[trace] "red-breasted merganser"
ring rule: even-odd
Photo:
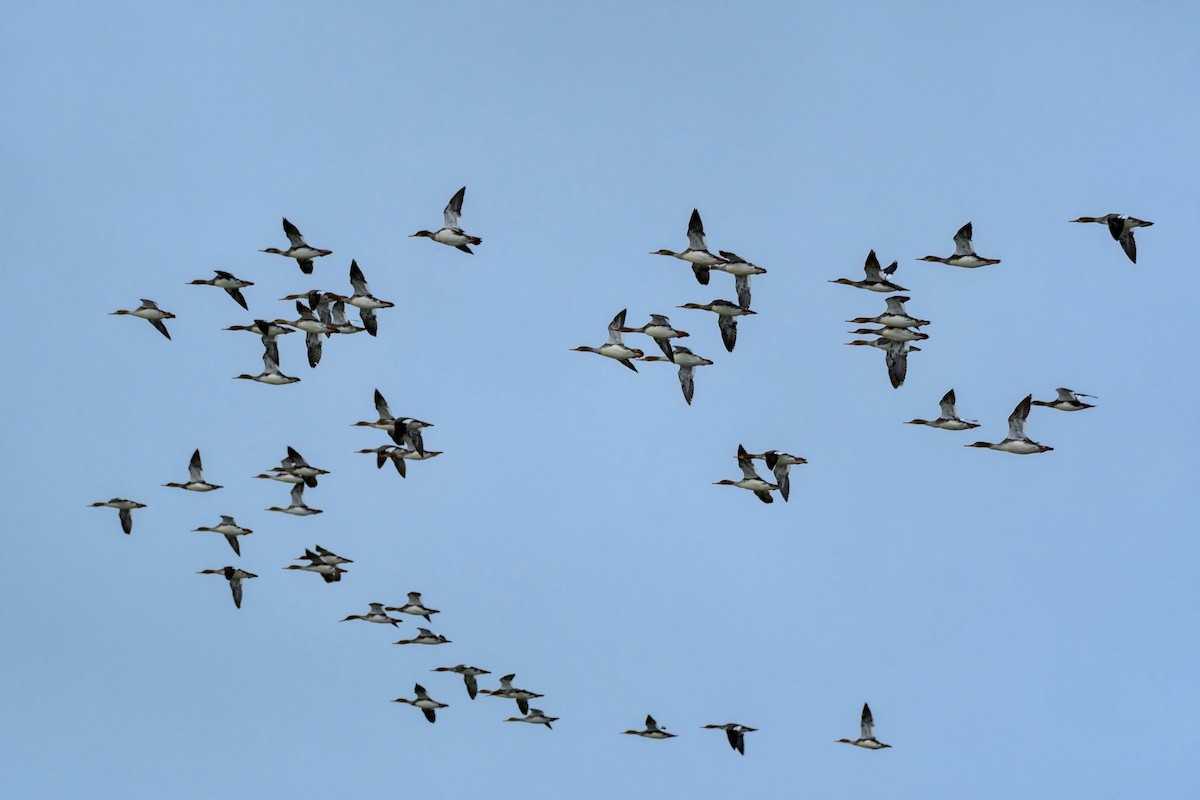
[[[440,613],[440,610],[425,607],[422,602],[421,597],[421,592],[407,592],[407,603],[399,607],[387,607],[386,611],[394,611],[423,617],[427,621],[431,621],[431,615]]]
[[[309,558],[313,555],[317,556],[321,562],[329,564],[337,565],[349,563],[354,563],[353,560],[343,557],[317,544],[314,548],[316,552],[313,553],[306,548],[306,552],[304,558]]]
[[[887,352],[894,343],[893,341],[881,337],[872,341],[860,340],[855,340],[844,344],[849,346],[870,346]],[[919,352],[922,348],[910,345],[908,349],[909,352]]]
[[[424,460],[441,455],[443,451],[426,451],[422,452],[391,445],[383,445],[376,448],[356,451],[361,454],[376,454],[377,468],[381,468],[390,459],[402,478],[406,478],[406,460]]]
[[[320,333],[334,333],[338,330],[331,324],[323,322],[314,314],[313,310],[300,301],[296,301],[295,305],[298,315],[298,319],[291,321],[279,319],[274,322],[280,325],[288,325],[305,332],[308,361],[311,368],[315,368],[322,356],[322,342],[319,336]]]
[[[778,485],[767,482],[760,477],[755,470],[750,456],[743,446],[739,444],[737,459],[744,476],[743,480],[735,481],[726,479],[713,484],[716,485],[727,485],[745,489],[751,491],[764,503],[772,503],[771,491],[780,489]]]
[[[500,678],[500,688],[492,690],[482,689],[481,693],[495,697],[514,700],[522,714],[528,714],[530,710],[528,704],[529,700],[543,697],[543,695],[526,690],[513,687],[512,683],[515,678],[515,672]]]
[[[674,738],[676,734],[669,733],[659,727],[655,720],[651,715],[647,715],[645,722],[646,728],[640,731],[636,730],[629,730],[622,732],[622,734],[637,735],[645,738],[656,739],[661,739]]]
[[[727,300],[717,299],[708,304],[688,303],[677,307],[681,308],[710,311],[718,315],[718,323],[723,343],[728,352],[732,352],[736,343],[737,335],[737,327],[736,316],[753,315],[758,312],[742,307]]]
[[[407,446],[418,453],[419,458],[412,456],[404,456],[404,458],[414,458],[418,461],[425,456],[425,441],[421,434],[421,428],[433,428],[433,423],[415,419],[409,416],[403,416],[398,419],[393,415],[383,394],[377,388],[374,401],[379,419],[373,422],[366,420],[352,423],[353,427],[375,428],[391,435],[392,441],[401,446]],[[373,450],[362,450],[358,452],[372,452],[379,456],[385,455],[381,446]],[[381,460],[376,467],[384,467]],[[400,422],[400,428],[395,427]]]
[[[887,293],[908,290],[891,282],[882,275],[893,275],[898,267],[898,262],[894,260],[888,268],[881,268],[879,261],[874,250],[870,250],[864,265],[866,279],[858,281],[846,278],[841,278],[829,281],[835,283],[882,293]]]
[[[612,358],[633,371],[638,372],[636,367],[630,360],[644,355],[643,351],[634,348],[630,348],[624,345],[621,330],[624,326],[627,309],[622,309],[608,325],[608,339],[606,343],[598,348],[583,346],[572,348],[572,351],[593,353]]]
[[[652,338],[670,362],[674,363],[673,349],[669,339],[676,338],[684,338],[690,336],[687,332],[674,329],[667,316],[658,314],[651,314],[649,323],[637,328],[623,326],[619,330],[623,333],[642,333]]]
[[[306,549],[304,556],[296,560],[307,559],[310,563],[301,565],[293,564],[283,567],[284,570],[293,570],[306,571],[320,575],[326,583],[339,582],[342,574],[348,571],[335,564],[327,563],[321,556]]]
[[[284,385],[299,382],[301,378],[283,375],[277,364],[268,353],[264,352],[263,360],[264,366],[263,372],[258,375],[240,374],[232,379],[246,379],[270,385]]]
[[[905,381],[907,370],[907,357],[910,352],[917,352],[922,349],[913,345],[906,341],[897,341],[882,337],[872,341],[860,340],[849,341],[845,344],[856,346],[870,346],[884,351],[889,380],[893,388],[899,388]]]
[[[356,261],[352,260],[350,271],[350,282],[355,293],[343,301],[359,309],[364,328],[372,336],[377,335],[377,320],[375,314],[375,310],[394,307],[394,303],[376,298],[372,295],[368,284]]]
[[[300,483],[293,486],[290,495],[290,505],[285,508],[276,507],[274,506],[265,510],[285,513],[297,516],[305,516],[323,513],[322,510],[308,507],[304,502],[303,495],[305,484]]]
[[[910,420],[906,424],[922,425],[952,431],[960,431],[980,427],[977,422],[964,420],[959,417],[955,409],[956,400],[955,389],[950,389],[939,402],[941,413],[938,419],[932,420],[916,419]]]
[[[864,702],[861,718],[861,736],[858,740],[840,739],[836,742],[850,744],[867,749],[875,750],[887,748],[891,748],[891,745],[879,742],[874,736],[873,729],[873,717],[868,705]]]
[[[413,638],[404,640],[400,640],[392,643],[398,645],[416,644],[429,645],[439,645],[453,642],[442,635],[434,634],[431,630],[424,628],[418,628],[419,635]]]
[[[314,489],[318,484],[318,475],[330,474],[328,471],[311,466],[306,461],[293,447],[287,446],[287,457],[281,461],[281,466],[271,471],[289,471],[303,479],[306,486]]]
[[[240,609],[243,596],[242,581],[246,579],[251,579],[259,576],[231,566],[227,566],[217,569],[208,569],[200,571],[196,574],[218,574],[223,576],[229,583],[233,598],[236,607]]]
[[[297,484],[302,483],[304,479],[290,471],[290,469],[278,468],[272,468],[274,471],[269,474],[265,473],[261,473],[252,477],[263,479],[270,479],[290,484]]]
[[[416,451],[419,456],[424,457],[426,452],[423,445],[423,437],[421,430],[426,427],[432,427],[432,423],[428,423],[414,418],[401,417],[396,419],[391,434],[392,440],[398,445]]]
[[[330,319],[330,323],[336,333],[343,334],[355,334],[368,329],[349,322],[346,316],[345,301],[338,300],[332,303]],[[360,312],[360,319],[361,317],[364,312]],[[371,318],[373,319],[373,312],[371,312]]]
[[[670,256],[689,262],[699,283],[703,285],[708,285],[710,276],[709,269],[715,265],[725,263],[725,259],[717,256],[708,251],[702,221],[697,209],[693,209],[687,230],[688,248],[678,253],[663,248],[650,254]]]
[[[680,346],[674,348],[674,357],[673,361],[678,367],[678,377],[685,400],[690,406],[694,395],[694,367],[711,365],[715,362],[696,355],[688,348]],[[668,361],[668,359],[658,356],[651,356],[638,359],[642,361]]]
[[[159,309],[154,301],[146,299],[141,299],[141,304],[136,310],[117,310],[109,315],[132,315],[147,320],[166,338],[171,339],[169,332],[162,320],[175,318],[175,314]]]
[[[709,268],[722,271],[735,277],[735,287],[740,307],[749,308],[751,304],[750,276],[766,274],[767,270],[751,263],[735,254],[729,251],[719,250],[720,255],[727,260],[725,264],[714,264]]]
[[[1136,245],[1134,237],[1134,229],[1138,227],[1148,227],[1155,223],[1117,214],[1110,213],[1101,217],[1081,217],[1070,222],[1079,223],[1098,223],[1107,225],[1113,239],[1117,240],[1132,263],[1136,263]]]
[[[906,328],[911,327],[921,327],[932,323],[926,320],[917,319],[906,312],[905,303],[912,298],[905,296],[894,296],[885,299],[887,308],[884,313],[872,318],[860,317],[846,321],[855,324],[878,324],[888,327]]]
[[[971,221],[961,227],[953,238],[955,245],[955,253],[949,257],[927,256],[916,260],[942,263],[953,266],[967,268],[974,268],[1001,263],[999,259],[989,259],[978,256],[974,251],[972,244],[973,231]]]
[[[246,301],[240,290],[245,287],[254,286],[252,282],[240,279],[230,273],[214,269],[215,277],[207,280],[199,279],[191,281],[189,285],[208,285],[223,289],[244,309],[249,309]]]
[[[255,320],[253,325],[236,325],[223,329],[229,331],[245,331],[259,334],[266,354],[277,366],[280,360],[277,340],[278,336],[295,332],[292,328],[283,326],[263,320]]]
[[[1077,411],[1094,407],[1094,405],[1079,400],[1080,397],[1097,398],[1092,395],[1081,393],[1065,388],[1060,387],[1056,389],[1057,399],[1050,401],[1033,400],[1032,405],[1048,407],[1063,411]]]
[[[197,532],[215,532],[224,536],[236,555],[240,556],[240,546],[237,537],[254,533],[251,529],[240,527],[235,521],[233,516],[221,515],[221,520],[216,526],[208,527],[198,527],[192,531]]]
[[[552,723],[560,718],[552,717],[547,715],[539,709],[531,708],[528,714],[523,717],[510,717],[503,721],[510,722],[522,722],[534,724],[542,724],[552,730]]]
[[[441,703],[431,699],[424,688],[419,684],[415,684],[413,689],[417,699],[396,698],[393,702],[403,703],[408,704],[421,709],[426,719],[431,723],[436,722],[436,709],[448,707],[448,704]]]
[[[478,692],[478,687],[476,679],[479,675],[491,674],[490,671],[476,667],[460,664],[453,667],[440,667],[430,670],[437,672],[452,672],[462,675],[470,699],[474,700]]]
[[[385,624],[390,624],[395,627],[403,620],[396,618],[392,618],[385,613],[382,603],[370,603],[370,609],[368,613],[364,615],[349,615],[341,621],[360,620],[374,623]]]
[[[1025,435],[1024,428],[1031,406],[1032,400],[1031,394],[1026,396],[1016,407],[1008,419],[1009,427],[1009,436],[998,443],[977,442],[965,446],[976,448],[987,448],[1015,454],[1036,454],[1053,450],[1052,447],[1042,445],[1031,440]]]
[[[749,459],[761,459],[765,461],[767,468],[771,470],[776,480],[782,498],[787,503],[790,492],[790,480],[789,471],[791,466],[807,464],[807,460],[801,457],[773,450],[768,450],[761,454],[748,454]]]
[[[701,727],[704,729],[721,729],[725,731],[727,736],[730,747],[744,756],[744,734],[758,730],[756,729],[736,723],[726,723],[724,724],[710,724]]]
[[[253,325],[237,325],[228,327],[222,330],[231,331],[245,331],[254,333],[261,336],[269,336],[271,339],[284,334],[295,332],[292,328],[275,323],[262,320],[255,320]]]
[[[128,535],[132,530],[132,510],[146,507],[146,505],[130,500],[119,498],[113,498],[106,502],[98,502],[90,504],[89,507],[107,507],[119,510],[119,517],[123,532]]]
[[[298,229],[284,217],[282,223],[285,234],[290,244],[289,249],[281,251],[275,248],[267,248],[259,252],[276,254],[296,260],[302,272],[310,275],[313,271],[313,259],[329,255],[334,251],[316,248],[309,246]]]
[[[478,245],[482,243],[482,239],[465,233],[460,226],[460,221],[466,186],[454,194],[444,210],[444,226],[436,231],[421,230],[409,237],[427,237],[439,243],[453,247],[469,254],[474,254],[468,245]]]
[[[386,400],[379,390],[376,387],[374,395],[374,403],[378,417],[378,421],[359,421],[351,424],[352,426],[372,428],[390,433],[394,430],[396,420],[390,409]]]
[[[880,337],[895,342],[904,342],[925,340],[929,338],[928,334],[906,328],[885,326],[879,329],[860,328],[849,332],[854,335],[867,335]]]
[[[173,488],[178,488],[198,492],[208,492],[222,488],[222,486],[209,483],[203,480],[202,473],[202,465],[200,451],[196,448],[189,462],[189,480],[185,483],[167,483],[162,486]]]

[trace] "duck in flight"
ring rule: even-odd
[[[768,450],[761,454],[747,454],[750,459],[761,459],[765,462],[768,469],[772,470],[782,498],[787,503],[790,491],[790,482],[789,471],[791,466],[807,464],[807,460],[801,457],[773,450]]]
[[[305,487],[305,483],[298,483],[293,485],[290,495],[290,505],[285,508],[275,507],[275,506],[265,509],[271,511],[280,512],[296,516],[305,516],[323,513],[322,510],[308,507],[303,500],[303,494]]]
[[[356,451],[361,454],[376,454],[377,469],[381,469],[386,462],[390,460],[402,478],[406,478],[406,460],[424,460],[441,455],[443,451],[427,450],[423,452],[393,445],[382,445],[375,448]]]
[[[891,282],[883,275],[892,276],[898,268],[898,262],[894,260],[888,268],[881,268],[879,261],[874,250],[870,250],[864,265],[865,279],[858,281],[846,278],[841,278],[829,281],[838,284],[847,285],[876,292],[885,293],[908,290]]]
[[[860,317],[847,320],[848,323],[857,324],[879,324],[883,326],[899,328],[920,327],[931,324],[929,321],[916,318],[907,313],[905,305],[911,298],[907,296],[893,296],[885,299],[886,309],[882,314],[872,318]]]
[[[1030,411],[1032,400],[1031,395],[1027,395],[1016,407],[1008,419],[1009,427],[1009,436],[998,443],[977,442],[965,446],[975,448],[986,448],[1020,455],[1043,453],[1054,449],[1035,442],[1028,438],[1024,431],[1025,423]]]
[[[710,311],[718,315],[718,323],[722,341],[728,352],[732,352],[735,346],[737,338],[737,324],[736,317],[744,315],[753,315],[758,313],[727,300],[717,299],[708,304],[688,303],[677,307],[689,309]]]
[[[972,240],[973,232],[972,223],[968,222],[954,235],[955,251],[953,255],[945,258],[931,255],[923,257],[917,260],[942,263],[953,266],[967,268],[974,268],[1001,263],[999,259],[989,259],[978,256],[973,249]]]
[[[469,254],[474,254],[468,245],[478,245],[482,243],[482,239],[465,233],[460,226],[462,207],[466,187],[464,186],[454,194],[444,210],[444,226],[436,231],[420,230],[409,237],[424,237],[429,238],[436,242],[453,247]]]
[[[271,470],[277,472],[289,472],[294,475],[300,477],[308,488],[315,488],[318,484],[318,476],[328,474],[329,471],[313,467],[292,447],[287,446],[287,457],[282,460],[280,466]]]
[[[171,336],[163,321],[163,320],[176,318],[174,314],[160,309],[154,300],[141,299],[141,304],[136,310],[117,310],[109,315],[132,315],[147,320],[163,335],[170,340]]]
[[[1100,217],[1081,217],[1070,221],[1076,223],[1099,223],[1107,226],[1113,239],[1118,242],[1131,262],[1136,263],[1136,243],[1134,237],[1134,228],[1151,226],[1155,223],[1123,215],[1111,213]]]
[[[403,620],[396,618],[391,618],[384,610],[383,603],[370,603],[370,609],[366,615],[349,615],[341,621],[359,620],[381,624],[389,624],[395,627]]]
[[[751,491],[763,502],[768,504],[774,502],[769,492],[780,489],[779,485],[770,483],[762,479],[755,470],[751,457],[747,452],[743,445],[739,444],[737,459],[744,476],[742,480],[734,481],[727,479],[714,483],[714,485],[727,485],[745,489]]]
[[[961,431],[979,427],[978,422],[965,420],[959,417],[956,410],[956,400],[955,389],[950,389],[939,402],[941,414],[936,420],[912,419],[905,424],[923,425],[944,430]]]
[[[1045,401],[1033,400],[1032,405],[1042,406],[1064,411],[1078,411],[1094,407],[1094,405],[1079,400],[1080,396],[1097,399],[1095,396],[1078,392],[1065,388],[1060,387],[1056,389],[1057,396],[1055,400]]]
[[[703,726],[703,729],[720,729],[726,732],[728,742],[732,749],[733,749],[743,756],[745,751],[744,736],[747,733],[756,731],[757,729],[746,726],[736,723],[727,723],[723,724],[711,724]]]
[[[492,674],[487,670],[462,664],[451,667],[440,667],[430,670],[437,672],[450,672],[462,675],[469,698],[473,700],[476,698],[478,691],[478,685],[476,679],[479,675]]]
[[[138,502],[120,498],[113,498],[106,502],[98,502],[90,504],[89,507],[107,507],[119,510],[119,518],[124,534],[131,534],[132,528],[132,510],[146,507],[146,505]]]
[[[522,717],[510,717],[503,721],[510,722],[522,722],[534,724],[541,724],[552,730],[552,722],[556,721],[560,718],[552,717],[547,715],[539,709],[531,708],[528,714]]]
[[[714,362],[695,354],[687,347],[678,346],[674,348],[674,359],[669,359],[659,356],[642,357],[638,360],[650,362],[663,361],[669,360],[678,366],[678,377],[686,404],[691,405],[694,395],[694,368],[702,366],[712,365]]]
[[[208,285],[223,289],[244,309],[249,309],[246,301],[240,290],[245,287],[254,286],[252,282],[240,279],[228,272],[214,269],[215,277],[207,280],[199,279],[191,281],[188,285]]]
[[[644,738],[657,739],[662,739],[673,738],[677,735],[668,732],[661,728],[659,726],[651,715],[647,715],[645,722],[645,729],[640,731],[629,729],[621,734],[636,735]]]
[[[873,730],[873,717],[868,704],[864,702],[861,718],[861,735],[857,740],[841,739],[837,740],[838,743],[846,743],[867,749],[876,750],[892,747],[891,745],[882,743],[875,738]]]
[[[625,346],[621,330],[624,326],[627,309],[622,309],[612,320],[608,326],[608,339],[606,343],[598,348],[583,346],[572,348],[572,351],[595,353],[615,360],[635,372],[639,371],[631,360],[644,356],[643,351]]]
[[[436,709],[448,707],[448,704],[441,703],[434,700],[429,697],[425,689],[419,684],[415,684],[413,689],[417,699],[396,698],[393,702],[403,703],[408,704],[421,709],[426,719],[431,723],[435,723],[436,719]]]
[[[222,488],[222,486],[209,483],[203,480],[202,471],[202,465],[200,451],[196,448],[189,462],[189,480],[185,483],[167,483],[162,486],[173,488],[178,488],[196,492],[208,492]]]
[[[543,697],[543,695],[515,687],[511,684],[515,678],[515,673],[511,673],[500,678],[500,688],[493,690],[484,689],[480,690],[483,694],[501,698],[514,700],[522,714],[527,714],[531,711],[528,704],[529,700]]]
[[[651,314],[649,323],[637,328],[623,326],[619,329],[621,333],[642,333],[652,338],[662,351],[668,360],[674,363],[674,352],[670,340],[676,338],[685,338],[689,336],[688,332],[674,329],[667,316],[658,314]]]
[[[767,270],[751,263],[732,252],[720,250],[719,253],[726,263],[713,265],[709,268],[722,271],[735,277],[735,290],[737,294],[739,305],[744,308],[749,308],[751,303],[750,276],[766,274]]]
[[[246,379],[270,385],[284,385],[299,382],[301,378],[284,375],[280,370],[278,365],[270,356],[268,352],[264,352],[263,358],[264,370],[258,375],[240,374],[233,379]]]
[[[320,575],[326,583],[340,582],[342,574],[348,572],[336,563],[330,563],[325,557],[306,548],[304,555],[295,560],[306,560],[310,563],[301,565],[293,564],[283,567],[283,569],[305,571]]]
[[[193,532],[215,532],[224,536],[236,555],[240,556],[240,546],[237,537],[252,534],[253,530],[238,526],[233,516],[221,515],[221,520],[216,526],[195,528]]]
[[[407,603],[399,607],[386,607],[386,611],[394,611],[422,617],[428,622],[431,621],[431,615],[440,613],[440,610],[429,608],[424,606],[421,599],[421,592],[407,592]]]
[[[377,336],[377,320],[375,314],[376,310],[394,307],[394,303],[376,298],[371,293],[370,288],[361,270],[358,266],[356,260],[352,260],[349,277],[354,293],[351,297],[344,298],[344,302],[359,309],[364,328],[372,336]]]
[[[697,209],[693,209],[687,230],[688,246],[686,250],[677,253],[663,248],[650,254],[675,257],[691,264],[697,280],[701,285],[709,284],[710,274],[709,269],[714,265],[726,263],[726,259],[715,255],[708,251],[702,221]]]
[[[439,645],[453,642],[442,635],[433,633],[430,629],[418,627],[418,635],[412,639],[400,640],[392,643],[398,645],[416,644],[429,645]]]
[[[235,605],[235,607],[240,609],[243,595],[242,580],[259,577],[255,574],[230,566],[217,569],[208,569],[200,571],[196,574],[218,574],[223,576],[229,583]]]
[[[290,244],[287,250],[281,250],[274,248],[269,248],[259,251],[295,259],[299,267],[304,274],[313,274],[313,259],[329,255],[334,251],[316,248],[308,245],[297,227],[283,217],[282,223],[284,232]]]

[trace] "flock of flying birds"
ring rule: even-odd
[[[360,268],[352,259],[349,276],[352,295],[316,290],[281,298],[295,303],[297,320],[254,320],[252,325],[237,325],[224,329],[257,333],[263,342],[263,373],[235,376],[274,386],[300,381],[281,372],[277,337],[299,331],[305,332],[307,360],[312,369],[321,361],[323,338],[361,332],[378,335],[376,312],[395,304],[374,297]],[[694,396],[694,368],[714,363],[671,341],[690,335],[673,327],[667,315],[655,314],[641,327],[626,327],[626,309],[609,322],[607,342],[599,347],[577,347],[572,350],[606,356],[637,373],[636,361],[675,364],[684,398],[690,406]],[[700,215],[694,208],[687,229],[688,247],[679,253],[664,249],[652,252],[689,262],[699,284],[708,285],[713,269],[734,276],[737,302],[719,299],[707,304],[688,303],[678,307],[714,312],[726,351],[733,352],[737,339],[737,317],[752,315],[750,277],[768,272],[729,251],[709,252]],[[921,349],[911,343],[929,338],[918,329],[930,322],[907,315],[907,296],[891,296],[882,315],[848,320],[855,324],[878,324],[881,328],[851,331],[876,338],[847,343],[884,350],[891,385],[898,389],[905,380],[908,353]],[[441,452],[425,449],[422,431],[433,424],[415,418],[394,416],[378,388],[373,396],[378,419],[353,423],[388,433],[394,443],[357,451],[375,455],[378,469],[390,460],[403,479],[407,462],[433,458]],[[765,503],[772,503],[772,491],[789,500],[789,467],[807,463],[804,458],[774,450],[752,455],[740,444],[736,457],[744,478],[715,482],[749,490]],[[1054,449],[1029,440],[1023,429],[1033,404],[1068,412],[1094,407],[1079,398],[1091,396],[1060,387],[1054,400],[1023,399],[1009,416],[1009,436],[998,443],[976,442],[967,447],[988,448],[1016,454],[1042,453]],[[557,719],[528,704],[543,695],[513,686],[515,672],[501,677],[497,689],[480,689],[476,679],[491,671],[462,664],[432,670],[462,675],[470,700],[481,694],[514,700],[522,716],[505,719],[551,727]],[[312,466],[291,446],[279,465],[253,477],[291,484],[290,505],[265,509],[300,517],[323,513],[304,502],[304,489],[316,487],[325,470]],[[443,228],[412,233],[470,254],[483,240],[464,232],[460,226],[465,186],[455,193],[445,208]],[[327,583],[340,581],[351,561],[317,544],[283,569],[316,573]],[[415,590],[399,607],[372,602],[367,613],[343,618],[396,626],[402,621],[388,611],[423,617],[428,623],[439,610],[426,607]],[[283,218],[289,249],[268,248],[260,251],[294,259],[304,274],[313,274],[314,259],[330,255],[333,251],[309,246],[297,227]],[[908,291],[891,281],[899,262],[882,269],[874,250],[867,255],[864,280],[841,278],[831,282],[880,293]],[[969,221],[954,235],[955,251],[950,257],[926,256],[919,260],[975,269],[1001,262],[976,255],[972,243],[972,225]],[[1132,262],[1137,262],[1133,230],[1154,223],[1110,213],[1102,217],[1081,217],[1072,222],[1104,223]],[[941,416],[933,420],[915,419],[908,422],[951,431],[969,430],[980,425],[957,414],[955,392],[951,388],[940,401]],[[241,290],[254,284],[218,270],[213,279],[191,281],[191,285],[210,285],[225,290],[240,307],[250,310]],[[137,309],[111,312],[145,319],[170,340],[165,321],[175,316],[145,298]],[[205,480],[199,448],[191,456],[188,481],[163,486],[203,493],[223,488]],[[240,558],[239,538],[254,533],[224,514],[217,525],[193,529],[222,535]],[[220,575],[228,581],[236,608],[241,608],[244,581],[258,576],[233,565],[199,572]],[[875,739],[872,710],[864,703],[860,721],[860,738],[836,741],[874,750],[891,747]],[[431,724],[445,704],[432,699],[424,687],[416,683],[413,697],[393,700],[420,709]],[[132,512],[146,505],[120,497],[90,505],[117,509],[123,532],[132,533]],[[703,729],[724,729],[730,747],[744,755],[745,735],[757,729],[738,723],[703,725]],[[652,338],[663,355],[648,356],[623,342],[625,333],[639,333]],[[449,645],[450,639],[420,627],[416,636],[393,644]],[[622,732],[651,739],[675,738],[647,714],[644,729]],[[774,476],[774,483],[760,478],[752,464],[761,459]],[[359,311],[361,327],[346,320],[346,305]]]
[[[846,322],[861,325],[880,325],[879,329],[859,328],[849,332],[875,338],[853,340],[847,345],[872,347],[883,351],[889,380],[893,388],[900,388],[906,379],[908,354],[921,350],[912,343],[930,338],[919,329],[932,323],[910,315],[904,305],[912,298],[894,293],[908,291],[891,280],[898,268],[898,260],[882,268],[874,249],[866,257],[863,279],[838,278],[829,282],[894,296],[887,297],[885,311],[874,317],[857,317]],[[694,368],[711,365],[715,362],[694,353],[691,349],[673,344],[672,340],[689,337],[688,332],[675,329],[666,315],[651,313],[649,322],[639,328],[625,326],[627,309],[623,309],[609,322],[607,342],[599,347],[581,346],[571,349],[605,356],[636,372],[634,361],[675,363],[685,402],[691,405],[695,394]],[[710,252],[699,211],[693,208],[687,229],[688,247],[680,252],[660,249],[650,254],[675,257],[690,264],[699,284],[708,285],[712,269],[734,275],[737,303],[719,298],[707,304],[688,303],[677,307],[715,312],[725,350],[733,352],[737,339],[737,317],[757,314],[751,308],[750,276],[764,274],[768,271],[729,251]],[[744,478],[715,482],[752,491],[764,504],[773,502],[771,492],[778,491],[786,503],[789,495],[788,467],[807,462],[803,458],[773,451],[751,456],[740,444],[736,458]],[[1032,404],[1073,412],[1092,407],[1079,398],[1092,396],[1059,387],[1054,401],[1033,401],[1031,395],[1020,401],[1009,418],[1009,435],[998,443],[976,442],[968,447],[992,449],[1021,455],[1046,452],[1054,449],[1030,440],[1023,430]],[[916,260],[972,269],[1001,263],[999,259],[981,257],[974,251],[972,222],[967,222],[954,234],[955,253],[945,257],[928,255]],[[1137,263],[1134,230],[1154,223],[1118,214],[1108,214],[1102,217],[1081,217],[1071,222],[1104,224],[1132,262]],[[975,422],[959,418],[953,388],[940,400],[942,414],[935,420],[912,420],[914,424],[955,431],[979,427]],[[646,356],[642,350],[625,345],[624,333],[640,333],[652,338],[664,355]],[[776,478],[774,483],[763,479],[752,464],[754,459],[763,459]]]

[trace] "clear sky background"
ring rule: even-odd
[[[1190,730],[1198,703],[1195,357],[1197,11],[1194,4],[710,3],[8,3],[0,59],[0,204],[9,315],[2,469],[8,549],[0,656],[0,758],[11,797],[414,796],[984,798],[1181,796],[1196,788]],[[282,388],[229,379],[261,368],[259,339],[220,328],[295,313],[279,296],[312,288],[345,291],[352,256],[393,309],[379,313],[379,336],[334,337],[312,371],[297,335],[281,340],[283,371],[304,380]],[[871,247],[911,292],[910,312],[934,321],[900,391],[889,387],[882,353],[844,347],[848,318],[881,312],[883,296],[825,282],[859,275]],[[713,315],[673,307],[735,295],[728,275],[699,287],[686,264],[647,253],[683,247],[691,208],[701,210],[711,244],[766,266],[733,355],[723,351]],[[685,406],[672,367],[646,363],[639,374],[570,347],[603,343],[611,316],[627,306],[631,325],[664,312],[715,365],[697,372],[695,405]],[[425,442],[446,454],[398,475],[353,452],[387,439],[349,424],[372,416],[375,387],[397,413],[433,421]],[[1034,408],[1027,433],[1055,451],[1029,458],[963,448],[1005,436],[1007,415],[1026,393],[1047,399],[1059,385],[1098,395],[1098,408],[1074,415]],[[428,670],[463,662],[516,676],[559,721],[553,730],[507,723],[513,702],[466,695],[460,678]],[[802,454],[787,505],[710,483],[738,476],[737,444]],[[450,646],[394,647],[420,620],[393,629],[338,619],[421,590]],[[289,443],[330,474],[305,498],[325,514],[298,519],[262,510],[286,502],[288,487],[250,477],[278,463]],[[485,239],[473,257],[407,234],[439,225],[446,200],[465,183],[464,228]],[[284,246],[280,216],[332,251],[311,277],[260,248]],[[356,560],[339,585],[280,568],[316,542]],[[1112,211],[1149,219],[1135,267],[1101,226],[1066,222]],[[914,259],[952,253],[952,233],[972,219],[978,252],[1004,263],[970,272]],[[955,434],[900,423],[932,415],[949,387],[979,430]],[[140,319],[106,316],[147,296],[177,315],[169,342]],[[219,268],[253,281],[247,314],[216,288],[186,286]],[[238,560],[219,536],[189,532],[226,514],[253,529]],[[388,702],[420,682],[448,707],[431,726],[412,708]],[[224,580],[195,572],[234,563],[257,574],[236,611]],[[173,491],[197,446],[218,493]],[[846,747],[869,700],[885,752]],[[126,538],[112,510],[85,507],[117,495],[146,503]],[[680,738],[656,742],[617,735],[650,713]],[[754,725],[743,759],[704,723]]]

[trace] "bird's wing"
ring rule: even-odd
[[[968,222],[954,235],[955,251],[955,256],[973,255],[972,238],[973,234],[972,223]]]
[[[285,218],[283,218],[282,224],[286,236],[293,247],[307,246],[304,238],[296,226],[291,223]]]
[[[445,227],[455,229],[459,228],[460,220],[462,212],[462,206],[465,195],[465,185],[456,192],[447,205],[444,210],[444,221]]]
[[[1025,422],[1029,414],[1031,406],[1031,395],[1027,395],[1016,407],[1008,419],[1009,427],[1009,434],[1008,438],[1021,440],[1026,438],[1024,430]]]

